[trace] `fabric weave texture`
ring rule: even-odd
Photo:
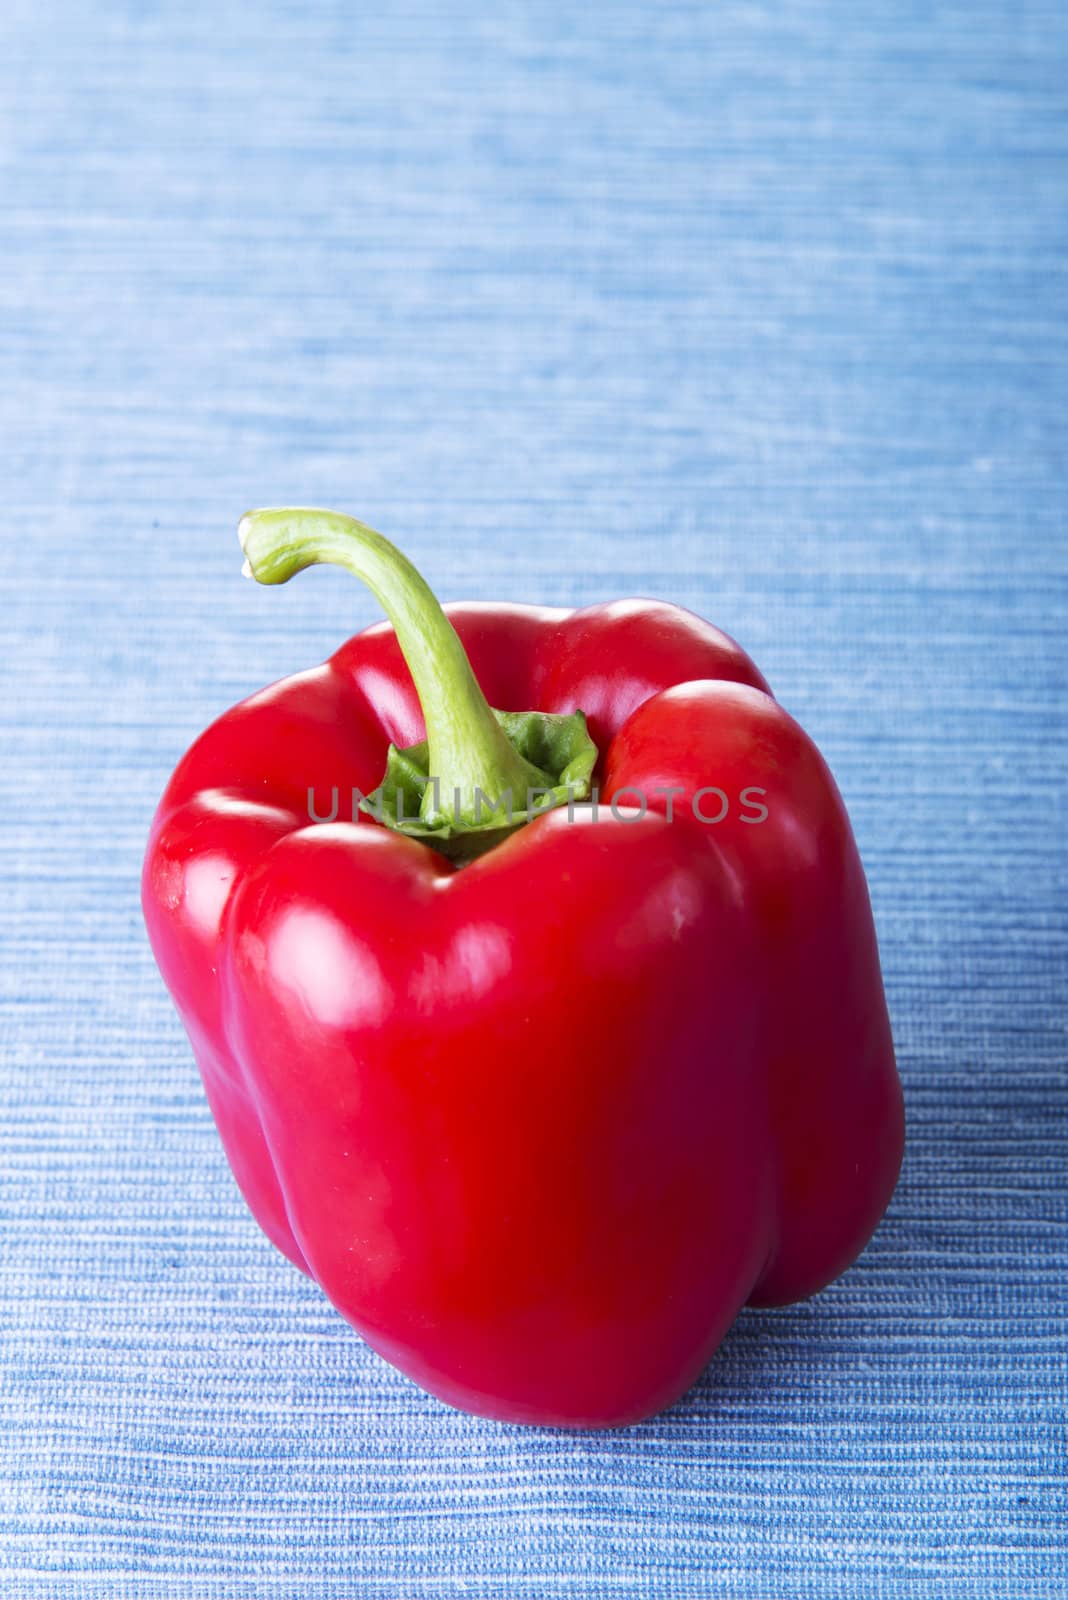
[[[30,1600],[650,1597],[1048,1597],[1068,1594],[1066,1431],[1065,675],[1068,159],[1068,11],[1030,1],[559,4],[559,0],[211,5],[202,0],[8,0],[0,26],[0,417],[5,483],[0,789],[0,1593]],[[185,1037],[145,944],[137,888],[146,828],[171,767],[206,722],[254,688],[320,660],[377,614],[368,594],[334,570],[268,593],[242,581],[235,523],[249,504],[334,504],[401,542],[442,596],[577,604],[630,594],[677,600],[735,634],[825,752],[849,806],[871,887],[908,1110],[907,1158],[891,1210],[859,1263],[810,1304],[743,1314],[700,1383],[675,1409],[639,1427],[601,1435],[509,1428],[450,1412],[383,1364],[261,1236],[231,1181]]]

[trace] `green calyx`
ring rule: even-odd
[[[361,803],[364,810],[385,825],[432,845],[458,862],[478,855],[548,809],[588,798],[597,753],[581,711],[565,716],[533,711],[494,711],[487,703],[456,632],[420,574],[388,540],[364,524],[335,512],[310,509],[271,509],[247,513],[238,527],[248,575],[265,584],[283,583],[308,565],[327,562],[344,566],[372,589],[393,625],[423,710],[427,739],[402,751],[390,746],[382,784]]]
[[[451,858],[464,859],[483,852],[546,810],[587,799],[597,754],[581,710],[570,715],[493,711],[514,750],[540,775],[539,782],[522,790],[491,793],[479,787],[473,796],[473,818],[463,817],[459,790],[450,797],[430,770],[428,741],[401,749],[390,745],[385,776],[379,788],[361,802],[361,809],[392,828],[431,844]],[[433,821],[422,821],[428,790],[432,790],[429,811]]]

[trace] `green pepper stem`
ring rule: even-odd
[[[237,533],[246,559],[245,572],[261,584],[282,584],[311,564],[328,563],[344,567],[368,586],[392,623],[423,711],[427,736],[429,773],[439,781],[426,786],[420,815],[430,825],[443,818],[467,822],[478,817],[476,790],[485,798],[511,794],[519,807],[529,789],[547,783],[546,775],[517,753],[485,699],[460,640],[430,588],[411,562],[386,537],[351,517],[327,510],[293,508],[255,510],[242,517]]]

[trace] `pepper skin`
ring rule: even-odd
[[[892,1194],[903,1150],[903,1114],[866,884],[844,807],[824,760],[737,644],[706,622],[665,602],[623,601],[572,612],[516,605],[454,605],[445,610],[490,706],[563,714],[584,710],[598,751],[599,804],[550,809],[464,865],[348,806],[352,788],[368,795],[382,777],[389,745],[415,746],[426,734],[420,700],[394,628],[380,623],[349,640],[323,665],[282,680],[226,713],[196,741],[173,774],[151,827],[142,905],[153,950],[189,1035],[234,1176],[264,1230],[382,1356],[447,1403],[504,1421],[590,1427],[630,1424],[671,1404],[697,1379],[743,1304],[780,1304],[813,1294],[843,1271],[868,1241]],[[713,785],[729,800],[722,822],[699,821],[692,797]],[[343,800],[337,821],[311,822],[308,789],[323,812],[335,786]],[[707,793],[700,807],[711,818],[722,803]]]

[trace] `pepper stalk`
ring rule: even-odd
[[[536,711],[495,711],[488,704],[456,632],[429,586],[411,562],[383,535],[355,519],[336,512],[307,508],[252,510],[241,519],[238,531],[247,574],[263,585],[282,584],[309,565],[325,563],[345,567],[371,589],[392,624],[423,711],[427,737],[423,743],[399,751],[391,744],[383,781],[364,807],[388,826],[437,846],[450,856],[465,858],[480,852],[549,808],[587,798],[597,753],[581,711],[564,716]]]

